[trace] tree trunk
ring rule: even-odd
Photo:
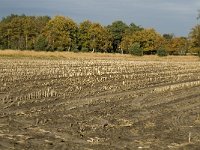
[[[27,47],[29,47],[27,45],[28,41],[28,37],[26,33],[25,42],[25,47],[27,51]]]
[[[9,49],[10,42],[9,38],[9,34],[8,36],[7,47]]]

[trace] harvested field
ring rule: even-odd
[[[52,59],[4,58],[0,58],[0,149],[50,149],[89,150],[96,149],[100,150],[145,149],[199,149],[200,145],[200,62],[135,61],[100,59]]]

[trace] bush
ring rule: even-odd
[[[141,48],[139,43],[133,43],[131,47],[129,49],[129,53],[133,55],[139,56],[143,56],[143,49]]]
[[[86,47],[82,47],[81,50],[81,52],[89,52],[90,50]]]
[[[166,56],[168,55],[167,51],[163,48],[161,48],[157,50],[157,55],[161,57]]]
[[[200,56],[200,49],[197,54],[198,54],[199,58]]]
[[[46,50],[47,48],[48,43],[45,37],[41,35],[36,39],[35,48],[35,50]]]
[[[0,45],[0,50],[4,50],[6,48],[2,45]]]

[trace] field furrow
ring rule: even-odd
[[[195,149],[200,146],[200,62],[166,62],[146,61],[148,62],[117,60],[67,60],[29,59],[13,59],[5,58],[0,60],[0,149],[88,149],[137,149],[141,148],[146,149]]]

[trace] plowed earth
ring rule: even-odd
[[[106,60],[45,60],[23,59],[4,59],[0,59],[0,149],[27,149],[32,150],[51,149],[60,150],[64,149],[75,150],[94,150],[150,149],[200,149],[200,63],[196,62],[186,62],[182,63],[174,62],[150,62]]]

